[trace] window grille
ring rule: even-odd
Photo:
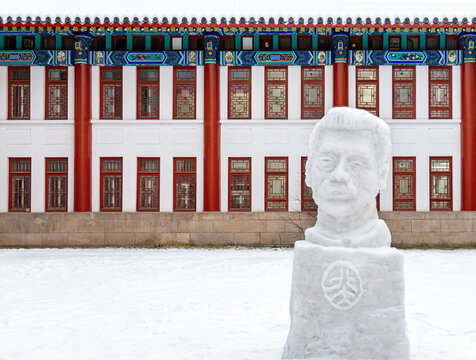
[[[449,67],[429,67],[429,118],[434,119],[447,119],[452,117],[452,69]]]
[[[393,119],[413,119],[416,117],[415,94],[415,89],[416,85],[415,80],[415,67],[393,67]]]
[[[301,103],[301,119],[319,119],[323,117],[324,113],[324,91],[325,87],[324,80],[324,67],[301,67],[302,100]]]
[[[67,198],[68,176],[68,158],[60,158],[54,159],[50,158],[46,158],[46,211],[67,211]]]
[[[317,206],[313,199],[312,194],[312,189],[308,186],[306,185],[305,180],[306,169],[307,157],[302,157],[301,160],[301,211],[315,211],[317,210]]]
[[[67,119],[68,85],[68,77],[67,68],[54,68],[46,67],[46,110],[45,119]]]
[[[430,210],[452,210],[452,157],[430,157]]]
[[[193,67],[174,67],[174,119],[196,119],[196,69]]]
[[[16,120],[26,120],[30,118],[30,67],[8,67],[9,79],[9,84],[8,88],[9,94],[9,119]]]
[[[196,158],[174,158],[174,211],[196,211]]]
[[[137,110],[137,119],[159,119],[159,67],[137,67],[137,97],[138,101]]]
[[[287,119],[288,114],[287,107],[287,67],[266,67],[265,70],[265,119]]]
[[[366,110],[378,116],[379,112],[378,81],[378,67],[356,67],[356,107],[362,109]]]
[[[9,161],[10,174],[9,179],[9,211],[14,212],[29,212],[31,207],[31,158],[10,158]]]
[[[160,177],[159,171],[160,169],[160,158],[138,158],[138,179],[137,183],[138,188],[137,195],[137,211],[159,211]]]
[[[229,158],[229,211],[251,211],[251,158]]]
[[[298,35],[298,39],[297,44],[298,42],[298,50],[303,51],[312,51],[312,36],[306,35]]]
[[[105,68],[101,67],[101,115],[101,119],[122,119],[122,68]]]
[[[410,157],[406,158],[398,157],[393,157],[393,210],[403,210],[416,211],[416,193],[415,188],[416,180],[416,157]]]
[[[101,198],[100,201],[100,211],[122,211],[122,158],[100,158],[100,168],[101,166],[100,177]]]
[[[265,211],[287,211],[288,207],[288,157],[277,158],[265,157],[265,180],[266,184],[265,195]]]
[[[229,67],[228,74],[228,119],[251,119],[251,67]]]

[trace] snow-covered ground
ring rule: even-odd
[[[0,250],[0,359],[102,359],[165,359],[210,360],[279,359],[289,328],[288,308],[293,256],[292,250],[188,250],[182,249],[152,250],[102,249],[88,250],[66,249]],[[436,251],[405,251],[406,302],[408,327],[413,360],[476,360],[476,250]]]

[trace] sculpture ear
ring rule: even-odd
[[[308,187],[311,187],[312,182],[311,167],[311,163],[310,158],[308,155],[308,159],[306,163],[305,176],[305,182]]]

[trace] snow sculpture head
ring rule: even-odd
[[[306,240],[323,245],[358,247],[362,246],[371,247],[385,246],[390,244],[390,234],[385,223],[377,218],[376,203],[375,199],[380,189],[385,188],[389,165],[391,149],[390,133],[388,125],[381,119],[363,110],[341,107],[331,109],[325,117],[314,127],[310,139],[310,146],[306,171],[306,184],[313,189],[313,197],[319,208],[317,222],[314,227],[306,230]]]

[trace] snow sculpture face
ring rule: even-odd
[[[306,170],[306,184],[313,189],[313,197],[319,208],[319,218],[327,219],[323,226],[331,229],[334,227],[337,232],[345,231],[347,225],[357,227],[363,225],[366,220],[377,217],[376,212],[375,199],[380,189],[385,188],[389,164],[391,144],[388,125],[381,119],[363,110],[341,107],[331,109],[325,117],[315,126],[310,139],[310,148]],[[329,220],[335,218],[335,222]]]

